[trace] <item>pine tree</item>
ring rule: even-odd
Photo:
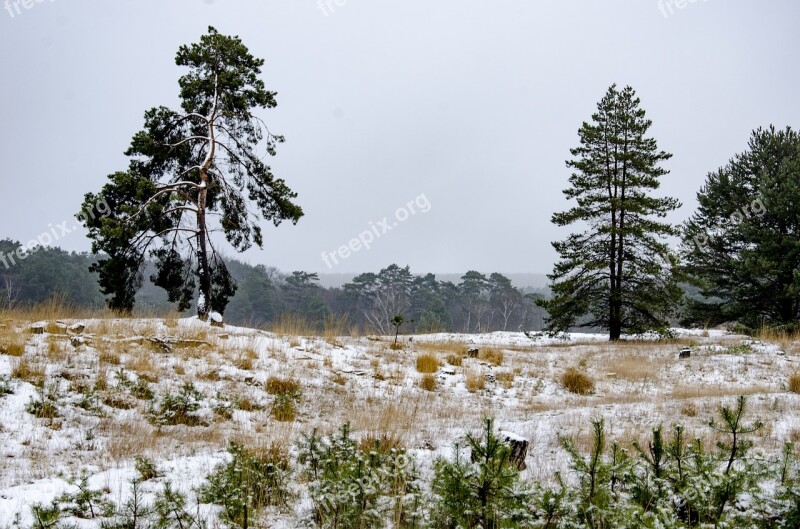
[[[691,319],[705,323],[716,323],[735,320],[752,327],[763,325],[786,325],[800,320],[800,211],[797,206],[800,201],[800,134],[790,128],[781,131],[771,128],[753,131],[747,151],[734,157],[727,165],[709,174],[703,187],[697,196],[700,206],[684,227],[684,249],[688,272],[697,279],[702,294],[713,298],[695,305]]]
[[[574,170],[570,178],[570,187],[564,190],[566,197],[577,202],[576,206],[552,216],[552,222],[558,226],[580,225],[581,231],[552,244],[561,257],[551,274],[553,298],[542,303],[549,313],[548,326],[549,331],[565,331],[576,325],[608,329],[610,340],[618,340],[623,333],[666,329],[669,315],[682,295],[670,266],[669,252],[663,237],[677,234],[676,229],[659,219],[681,206],[677,199],[656,197],[651,194],[660,187],[660,178],[669,173],[659,165],[672,155],[658,149],[655,139],[646,136],[651,125],[633,88],[627,87],[620,91],[613,84],[599,103],[591,123],[584,123],[579,130],[580,146],[571,150],[572,158],[566,165]]]
[[[110,308],[127,312],[133,308],[135,292],[143,285],[142,268],[148,254],[156,261],[157,271],[150,280],[167,291],[171,302],[177,302],[181,310],[188,309],[197,288],[197,313],[204,320],[212,309],[222,312],[237,287],[212,242],[211,233],[220,230],[233,248],[242,252],[254,244],[262,246],[261,217],[278,225],[284,220],[299,221],[303,210],[291,201],[296,196],[262,160],[259,145],[271,156],[284,137],[272,134],[254,110],[276,107],[275,93],[267,90],[259,77],[264,61],[253,56],[237,37],[222,36],[212,27],[197,43],[179,48],[175,63],[190,70],[179,79],[181,110],[158,107],[145,112],[145,128],[134,136],[126,155],[131,158],[128,170],[109,175],[109,181],[98,194],[87,193],[80,217],[93,240],[93,252],[107,254],[95,266],[103,293],[111,295]],[[108,216],[96,211],[98,204],[108,205]]]

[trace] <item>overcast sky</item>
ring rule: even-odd
[[[127,168],[124,152],[150,106],[176,106],[179,69],[173,62],[178,46],[197,41],[211,24],[223,33],[239,35],[254,55],[267,59],[263,74],[267,87],[278,92],[278,108],[262,114],[272,130],[287,136],[271,166],[295,190],[306,213],[297,226],[265,227],[265,248],[246,252],[244,259],[289,271],[348,272],[375,271],[391,263],[409,264],[415,272],[459,272],[471,269],[508,272],[549,272],[556,257],[549,242],[568,233],[549,224],[551,214],[568,206],[561,193],[570,174],[564,163],[577,141],[577,130],[611,83],[634,86],[653,124],[651,131],[662,149],[674,153],[661,189],[685,203],[671,220],[680,222],[690,215],[705,175],[745,148],[751,130],[760,126],[800,127],[800,71],[798,67],[800,3],[795,0],[700,0],[659,8],[658,0],[473,1],[469,0],[168,0],[24,0],[10,0],[0,12],[0,50],[2,54],[0,235],[25,242],[67,221],[71,230],[84,193],[99,190],[109,173]],[[322,257],[385,219],[392,228],[366,248],[327,266]],[[77,229],[55,243],[69,250],[89,250],[89,240]],[[395,213],[415,198],[414,214]]]

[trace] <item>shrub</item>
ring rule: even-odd
[[[570,368],[562,375],[561,382],[564,388],[569,392],[581,395],[586,395],[592,393],[594,390],[594,381],[586,374],[575,368]]]
[[[435,376],[431,374],[426,374],[421,377],[419,384],[420,388],[421,388],[427,391],[435,391],[437,386],[437,382]]]
[[[267,507],[287,508],[290,500],[289,483],[292,471],[286,451],[276,446],[272,446],[260,452],[256,452],[236,443],[232,443],[228,449],[231,459],[228,463],[218,465],[199,489],[199,500],[204,503],[211,503],[222,507],[221,516],[224,520],[242,527],[247,527],[256,520],[261,511]]]
[[[113,515],[115,510],[114,504],[109,500],[105,498],[106,491],[90,489],[88,483],[88,476],[84,475],[79,478],[73,478],[68,481],[79,489],[74,493],[66,493],[61,496],[59,500],[61,504],[61,510],[69,512],[73,516],[85,519],[93,519],[99,517],[109,517]]]
[[[46,388],[43,386],[38,389],[39,399],[31,399],[26,406],[26,411],[38,419],[46,419],[50,421],[61,416],[57,408],[58,393],[58,388],[57,384],[53,384]]]
[[[159,425],[176,425],[181,424],[189,426],[195,426],[203,424],[203,420],[193,413],[199,409],[203,394],[199,392],[191,382],[187,382],[180,389],[177,395],[169,393],[163,396],[158,404],[151,409],[150,418],[153,423]]]
[[[139,475],[140,481],[146,481],[164,476],[161,472],[159,472],[154,462],[150,458],[143,456],[135,456],[135,468]]]
[[[486,418],[480,438],[469,433],[466,438],[466,446],[455,445],[453,461],[441,459],[435,463],[432,490],[435,496],[431,514],[433,527],[493,528],[499,529],[530,527],[533,521],[529,516],[526,501],[528,496],[519,483],[519,470],[510,462],[511,448],[494,435],[494,421]]]
[[[789,391],[791,392],[800,394],[800,374],[794,374],[789,377],[788,386]]]
[[[428,374],[437,373],[439,366],[439,362],[436,356],[432,354],[428,353],[423,353],[417,357],[416,362],[416,368],[419,373]]]
[[[490,363],[496,366],[502,365],[504,358],[504,354],[502,350],[491,348],[482,348],[479,352],[479,359]]]
[[[345,424],[336,433],[323,440],[316,432],[309,435],[304,435],[300,443],[299,461],[304,467],[304,475],[310,482],[309,488],[314,505],[314,523],[317,527],[344,529],[381,529],[388,526],[403,529],[419,528],[423,525],[422,495],[415,463],[404,450],[387,446],[379,439],[360,450],[352,438],[349,424]]]

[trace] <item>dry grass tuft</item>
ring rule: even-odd
[[[426,374],[421,377],[419,384],[420,388],[427,391],[435,391],[437,387],[437,382],[435,377],[431,374]]]
[[[693,417],[697,416],[698,411],[695,402],[686,402],[681,408],[681,414],[688,417]]]
[[[447,363],[453,366],[462,366],[463,362],[463,357],[459,354],[449,354],[446,358]]]
[[[268,394],[275,395],[290,395],[300,393],[300,384],[298,380],[291,378],[281,378],[272,376],[267,381],[265,387]]]
[[[485,387],[485,377],[479,372],[470,370],[466,374],[466,387],[468,391],[473,392],[482,391]]]
[[[495,373],[495,380],[503,386],[504,388],[509,389],[512,387],[516,376],[513,371],[503,371]]]
[[[11,373],[12,377],[22,380],[36,386],[42,387],[45,379],[46,369],[44,365],[40,364],[35,364],[23,357],[20,357],[11,361]]]
[[[379,434],[369,433],[363,436],[358,443],[358,447],[362,452],[367,453],[375,452],[381,454],[389,454],[394,450],[401,451],[406,449],[405,443],[400,435],[392,432]]]
[[[592,378],[585,373],[575,368],[568,368],[561,378],[561,382],[563,386],[567,391],[580,395],[586,395],[592,393],[594,390],[594,382]]]
[[[25,337],[17,333],[11,333],[8,335],[0,338],[0,354],[15,357],[21,357],[25,351]]]
[[[788,387],[789,391],[791,392],[800,394],[800,373],[796,373],[789,376]]]
[[[504,359],[504,355],[503,351],[498,349],[492,348],[481,348],[479,352],[479,359],[490,363],[496,366],[502,365]]]
[[[436,373],[439,368],[439,361],[437,357],[433,354],[427,353],[423,353],[417,357],[416,362],[416,368],[419,373],[428,374]]]

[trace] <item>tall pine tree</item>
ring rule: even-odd
[[[621,91],[613,84],[599,103],[591,123],[584,123],[579,131],[580,146],[571,150],[572,158],[566,165],[574,171],[569,180],[571,186],[563,191],[566,197],[577,202],[576,206],[552,216],[552,222],[559,226],[579,225],[581,229],[564,240],[552,243],[561,257],[551,274],[553,297],[541,304],[550,312],[546,327],[551,331],[565,331],[577,325],[607,329],[611,340],[619,340],[622,334],[667,329],[670,314],[682,295],[671,269],[668,248],[663,241],[666,236],[677,235],[677,229],[660,220],[681,205],[676,198],[658,198],[651,194],[660,187],[660,178],[669,173],[659,165],[672,155],[659,150],[655,139],[646,136],[652,122],[647,119],[634,90],[628,86]]]
[[[126,312],[132,309],[136,291],[143,285],[142,268],[148,255],[156,261],[157,273],[150,278],[167,291],[171,302],[177,302],[180,310],[188,309],[196,290],[198,316],[204,320],[212,309],[222,312],[237,288],[211,238],[212,231],[222,232],[230,245],[239,252],[263,243],[259,222],[266,219],[277,225],[286,219],[296,223],[304,212],[292,201],[297,195],[263,163],[264,154],[274,155],[283,137],[272,134],[254,110],[276,107],[275,93],[267,90],[260,76],[264,60],[254,57],[237,37],[224,36],[211,27],[198,43],[180,47],[175,63],[190,70],[179,79],[181,110],[159,107],[146,111],[144,129],[135,135],[126,154],[131,158],[128,171],[111,174],[99,194],[86,194],[81,219],[85,219],[94,252],[107,255],[92,268],[99,273],[102,292],[110,295],[110,308]],[[111,215],[94,214],[98,203],[110,205]]]
[[[707,300],[692,305],[690,320],[710,324],[736,320],[750,327],[763,325],[790,326],[800,320],[800,180],[800,134],[790,128],[781,131],[771,127],[753,131],[747,151],[734,157],[727,165],[708,175],[704,186],[698,194],[699,208],[684,226],[684,246],[686,269],[698,282]]]

